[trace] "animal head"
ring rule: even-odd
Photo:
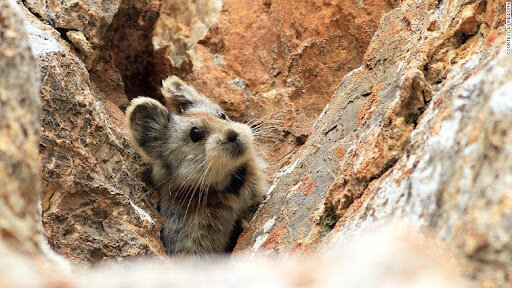
[[[212,186],[224,186],[233,172],[253,155],[253,136],[251,128],[244,124],[231,121],[220,107],[175,76],[172,76],[163,81],[162,92],[168,102],[174,107],[177,112],[171,112],[156,100],[145,97],[140,97],[133,99],[126,112],[129,137],[138,152],[149,162],[165,168],[167,173],[172,173],[173,182],[191,185],[202,182]]]

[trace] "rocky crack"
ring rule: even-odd
[[[107,50],[111,50],[111,64],[119,73],[122,79],[124,93],[127,101],[139,96],[147,96],[163,102],[163,97],[160,91],[161,79],[163,79],[171,73],[163,64],[165,61],[158,61],[159,54],[154,51],[151,39],[153,34],[153,30],[159,16],[161,4],[161,0],[153,0],[146,3],[133,3],[125,1],[122,2],[110,25],[108,34],[112,37],[110,43],[107,43]],[[123,111],[126,107],[128,102],[123,102],[121,99],[117,104]]]

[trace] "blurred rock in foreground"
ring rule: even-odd
[[[33,271],[30,260],[12,256],[0,258],[0,267],[10,266],[9,274],[0,269],[0,286],[31,287],[168,287],[251,287],[444,287],[472,287],[469,283],[461,278],[456,263],[446,251],[424,236],[419,236],[404,229],[408,226],[398,228],[394,225],[381,227],[375,231],[368,232],[341,247],[313,255],[296,256],[292,255],[271,256],[219,258],[205,259],[177,259],[157,262],[153,260],[104,264],[91,269],[75,268],[73,275],[57,274],[42,275]]]
[[[39,122],[41,107],[39,92],[40,74],[28,40],[20,8],[5,0],[1,0],[0,5],[0,200],[0,236],[4,243],[10,245],[11,249],[18,250],[24,253],[36,253],[42,240],[40,222],[40,180],[38,148],[40,128]]]

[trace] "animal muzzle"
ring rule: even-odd
[[[243,142],[241,141],[239,133],[233,130],[229,130],[227,133],[226,138],[226,145],[231,155],[235,158],[240,156],[244,154],[246,149],[246,148]]]

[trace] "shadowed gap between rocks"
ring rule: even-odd
[[[128,1],[123,1],[109,28],[112,39],[110,45],[112,60],[112,64],[118,71],[121,76],[127,101],[115,101],[121,110],[124,111],[128,105],[130,100],[139,96],[146,96],[157,100],[164,104],[163,96],[160,91],[162,80],[171,75],[176,75],[182,78],[186,77],[192,70],[192,63],[186,63],[178,68],[168,65],[169,61],[165,59],[165,49],[161,49],[155,50],[152,42],[153,32],[156,23],[160,15],[160,10],[162,6],[162,0],[153,0],[149,5],[153,4],[158,6],[158,10],[152,14]]]
[[[171,73],[177,73],[181,71],[170,71],[170,69],[159,63],[166,63],[159,60],[159,53],[154,51],[153,46],[151,41],[153,29],[157,19],[158,15],[148,20],[143,26],[136,22],[140,17],[144,17],[141,10],[123,1],[118,12],[114,17],[112,24],[110,28],[112,32],[112,63],[121,75],[125,93],[128,101],[119,103],[119,108],[124,112],[130,100],[139,96],[145,96],[153,98],[163,102],[163,97],[159,89],[161,80]]]

